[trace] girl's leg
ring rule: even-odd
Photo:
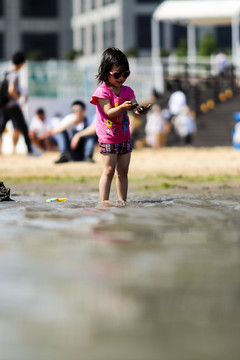
[[[119,155],[117,159],[116,174],[116,184],[118,195],[119,200],[127,201],[128,181],[128,172],[131,155],[131,153],[127,153],[123,155]]]
[[[117,155],[115,154],[102,154],[103,165],[104,167],[102,175],[100,179],[99,184],[100,200],[102,201],[109,200],[109,196],[110,192],[111,184],[115,171],[116,164],[117,160]]]

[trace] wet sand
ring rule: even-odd
[[[95,164],[77,163],[54,165],[57,154],[46,154],[40,158],[27,158],[23,156],[5,156],[1,158],[1,178],[11,189],[16,202],[0,203],[0,224],[1,228],[0,245],[0,360],[157,360],[238,360],[240,348],[239,341],[240,319],[239,311],[240,269],[240,153],[230,148],[213,149],[165,149],[154,152],[144,149],[133,153],[130,173],[129,200],[126,207],[103,207],[98,204],[98,178],[101,173],[101,162],[97,154]],[[66,203],[46,202],[47,198],[56,196],[67,197]],[[113,185],[112,198],[116,200],[116,193]]]

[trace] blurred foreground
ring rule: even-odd
[[[134,152],[131,166],[128,205],[123,208],[116,207],[104,208],[98,205],[98,176],[101,172],[101,163],[96,155],[96,164],[74,163],[53,166],[54,153],[35,159],[19,156],[1,156],[2,179],[12,190],[11,195],[16,202],[0,203],[0,224],[1,228],[0,247],[0,360],[178,360],[238,360],[240,348],[239,341],[240,320],[239,311],[240,230],[239,215],[240,210],[239,153],[231,149],[188,149],[146,150]],[[68,198],[64,203],[46,203],[47,199],[55,196]],[[116,199],[114,186],[111,198]]]

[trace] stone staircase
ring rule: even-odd
[[[203,147],[226,146],[232,146],[232,131],[236,123],[233,117],[234,112],[240,112],[240,95],[238,92],[230,99],[223,103],[218,103],[214,109],[205,114],[202,114],[197,117],[197,126],[198,130],[193,145],[196,147]]]

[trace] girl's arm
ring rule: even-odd
[[[109,100],[108,99],[104,99],[100,98],[98,100],[100,106],[108,118],[114,118],[118,116],[125,111],[132,111],[137,105],[137,103],[133,103],[131,100],[127,101],[126,101],[122,104],[118,106],[113,108]]]

